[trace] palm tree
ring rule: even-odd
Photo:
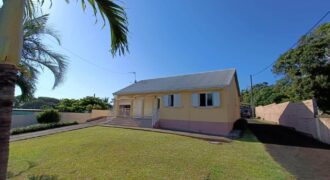
[[[44,0],[2,0],[3,4],[0,10],[0,88],[0,180],[5,180],[6,176],[8,159],[11,117],[15,86],[17,79],[17,74],[22,54],[23,38],[23,19],[32,17],[34,12],[38,6],[43,4]],[[95,15],[100,14],[104,21],[107,19],[110,25],[111,41],[111,52],[114,57],[117,53],[121,55],[128,51],[128,46],[127,35],[128,31],[126,14],[124,9],[112,0],[81,0],[83,9],[86,7],[86,1],[93,9]]]
[[[59,36],[55,30],[51,28],[46,26],[49,16],[48,14],[30,19],[24,20],[23,27],[23,45],[21,61],[20,60],[18,78],[16,84],[20,87],[22,94],[20,97],[21,100],[27,100],[33,97],[36,87],[37,76],[44,67],[48,68],[53,74],[55,78],[55,81],[53,87],[54,88],[62,82],[67,65],[65,56],[64,56],[49,49],[41,40],[43,36],[49,36],[53,38],[60,44],[60,40]]]

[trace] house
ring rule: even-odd
[[[144,80],[135,83],[114,93],[115,101],[115,117],[139,118],[148,119],[153,126],[159,128],[208,134],[219,135],[228,135],[232,128],[234,122],[240,118],[240,96],[237,76],[235,69],[207,72],[169,77]]]

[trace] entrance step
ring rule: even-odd
[[[139,119],[127,118],[123,118],[119,117],[121,118],[114,118],[108,119],[108,120],[105,124],[121,126],[136,127],[150,128],[152,127],[152,123],[151,119]]]

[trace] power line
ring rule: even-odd
[[[314,29],[316,27],[330,14],[330,11],[327,11],[312,27],[303,35],[307,35],[311,33]],[[265,67],[259,71],[251,75],[253,76],[253,77],[258,75],[260,74],[269,68],[273,66],[273,64],[275,64],[277,60],[274,61],[270,64]],[[290,47],[289,49],[293,49],[299,42],[299,40],[297,41],[291,46]]]
[[[94,63],[93,63],[87,59],[81,56],[77,53],[76,53],[69,49],[61,45],[59,45],[59,47],[75,56],[79,59],[98,68],[99,68],[107,72],[118,74],[123,74],[127,75],[130,73],[128,72],[121,72],[113,71],[101,66]],[[51,39],[47,37],[46,37],[48,40],[57,45],[58,45],[58,43]]]

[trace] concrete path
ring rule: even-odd
[[[105,127],[118,128],[119,128],[135,130],[139,130],[153,132],[171,134],[183,136],[189,137],[206,140],[210,141],[225,142],[231,142],[232,140],[228,138],[220,136],[208,135],[194,133],[177,131],[171,130],[160,129],[152,128],[133,127],[126,126],[112,125],[105,123],[101,126]]]
[[[263,124],[259,122],[255,123],[249,123],[249,128],[264,145],[269,153],[273,158],[276,161],[280,164],[289,172],[294,175],[298,179],[305,179],[330,180],[330,145],[325,144],[292,129],[277,125],[271,124]]]
[[[159,129],[150,128],[123,126],[111,124],[109,124],[109,120],[111,123],[111,119],[107,118],[102,118],[98,120],[96,120],[82,124],[75,125],[52,129],[34,132],[15,135],[11,135],[10,140],[11,142],[33,138],[50,135],[58,133],[86,128],[98,125],[101,126],[106,127],[119,128],[136,130],[140,130],[154,132],[172,134],[189,137],[206,140],[210,141],[225,142],[231,142],[232,140],[228,138],[219,136],[206,135],[194,133],[176,131]]]
[[[34,132],[21,134],[15,135],[10,136],[10,142],[22,140],[44,136],[58,133],[63,132],[69,131],[76,130],[93,126],[100,124],[102,124],[106,122],[106,119],[104,118],[101,119],[89,122],[82,124],[68,126],[57,128],[45,130]]]

